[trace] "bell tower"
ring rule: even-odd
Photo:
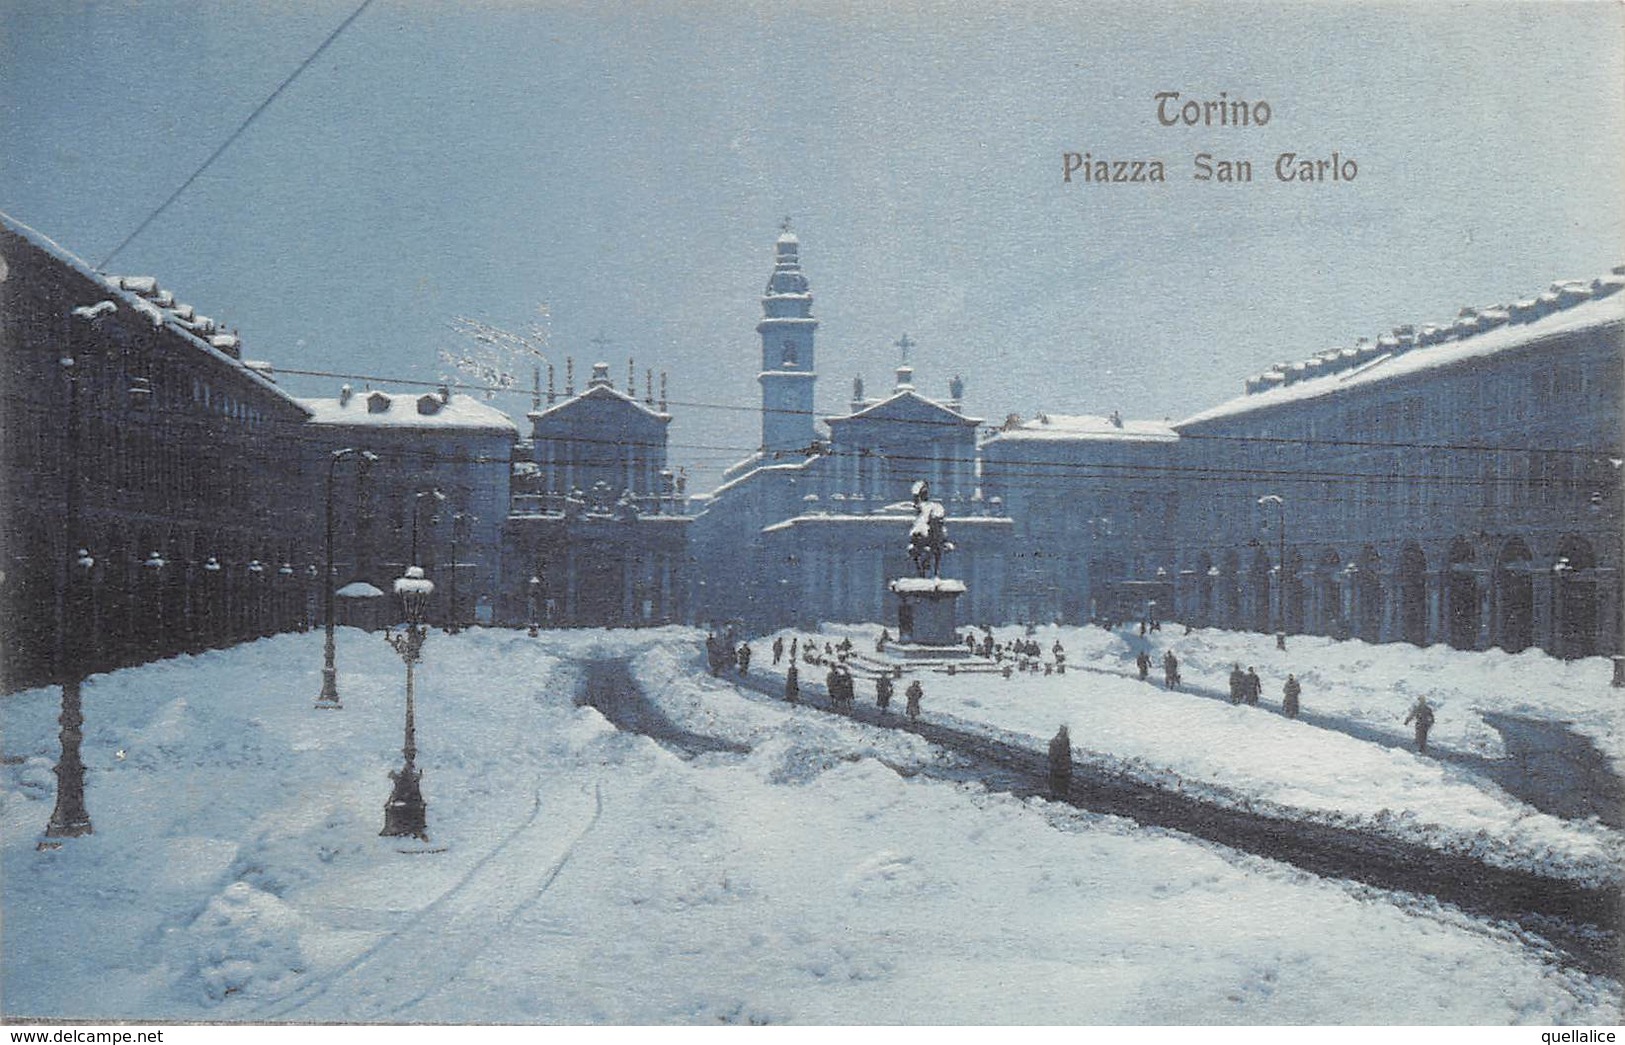
[[[775,248],[775,266],[762,299],[764,317],[756,329],[762,339],[762,364],[758,379],[762,388],[762,453],[805,450],[815,439],[813,404],[815,380],[814,335],[818,323],[811,315],[812,299],[808,281],[799,263],[799,241],[785,218]]]

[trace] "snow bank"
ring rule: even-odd
[[[1128,823],[909,772],[941,755],[912,737],[752,698],[699,672],[697,632],[524,634],[476,628],[454,637],[431,632],[418,673],[418,737],[430,846],[376,837],[401,741],[403,666],[379,636],[341,628],[338,649],[340,712],[312,708],[320,689],[321,635],[286,636],[96,677],[85,687],[87,799],[97,833],[42,852],[34,847],[51,808],[57,692],[39,689],[6,698],[0,788],[5,1015],[57,1019],[693,1024],[742,1023],[1605,1023],[1618,1016],[1620,985],[1570,972],[1536,941],[1427,902],[1316,879],[1287,867]],[[685,728],[739,739],[750,751],[686,759],[575,704],[583,660],[625,655],[663,710]]]

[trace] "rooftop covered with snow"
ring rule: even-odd
[[[311,423],[319,425],[450,430],[489,432],[517,437],[518,428],[506,414],[465,394],[442,394],[445,392],[391,393],[376,390],[367,390],[353,393],[343,392],[336,398],[302,399],[297,401],[312,413]]]

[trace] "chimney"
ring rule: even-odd
[[[660,396],[658,408],[661,413],[667,413],[667,374],[663,371],[661,375],[660,386]]]
[[[553,364],[549,362],[547,370],[548,374],[547,393],[547,403],[550,407],[556,402],[555,380],[555,368]]]
[[[635,399],[636,395],[635,366],[635,361],[629,357],[628,362],[628,378],[626,388],[626,392],[628,396]]]
[[[566,364],[566,370],[565,389],[564,394],[568,397],[574,397],[574,378],[573,357],[567,357]]]
[[[654,403],[653,392],[652,368],[646,368],[645,381],[645,404],[652,407]]]
[[[850,412],[855,414],[864,409],[866,405],[864,383],[862,377],[859,375],[854,377],[852,388],[852,398],[850,404]]]

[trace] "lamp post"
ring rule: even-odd
[[[406,704],[402,770],[391,772],[394,787],[385,807],[385,824],[379,835],[393,837],[414,837],[426,841],[426,806],[420,790],[421,771],[415,767],[414,665],[419,661],[427,630],[423,622],[434,584],[425,578],[422,568],[414,565],[408,568],[405,575],[394,582],[394,590],[402,602],[406,618],[405,629],[398,635],[387,629],[385,638],[402,658],[406,667]]]
[[[460,511],[453,513],[452,520],[449,604],[447,632],[455,635],[461,631],[458,614],[457,581],[459,538],[459,531],[470,520],[477,521],[477,517],[465,512]]]
[[[1274,504],[1277,510],[1277,524],[1279,547],[1277,563],[1277,616],[1276,645],[1279,650],[1286,650],[1286,590],[1287,572],[1285,556],[1284,501],[1281,496],[1270,494],[1258,498],[1258,505]]]
[[[60,757],[54,771],[58,781],[55,805],[46,829],[47,837],[76,837],[92,833],[93,827],[85,805],[83,784],[84,770],[81,754],[83,716],[81,705],[82,646],[79,637],[82,628],[76,627],[59,629],[59,642],[63,655],[62,708],[59,718]],[[69,567],[64,591],[65,615],[77,617],[95,561],[85,549],[80,549]]]
[[[216,557],[211,554],[202,567],[204,574],[205,602],[209,624],[204,643],[210,647],[217,647],[220,643],[220,631],[224,621],[224,608],[221,602],[221,565]]]
[[[162,655],[165,639],[164,598],[162,571],[169,564],[155,548],[143,563],[145,575],[150,581],[155,624],[155,641],[151,652],[156,656]]]
[[[246,567],[251,613],[249,634],[254,637],[262,637],[265,633],[264,565],[257,559],[252,559]]]
[[[326,486],[325,527],[324,623],[325,627],[323,680],[321,692],[315,706],[319,708],[340,709],[341,705],[336,685],[335,645],[334,564],[334,478],[338,462],[359,453],[366,462],[374,461],[378,458],[369,451],[344,448],[331,452]]]
[[[277,569],[277,588],[275,620],[273,626],[275,631],[297,630],[298,620],[293,610],[294,570],[290,562],[286,561]]]
[[[539,633],[537,614],[537,601],[538,591],[541,585],[541,581],[538,575],[532,575],[527,584],[528,596],[528,637],[537,637]]]

